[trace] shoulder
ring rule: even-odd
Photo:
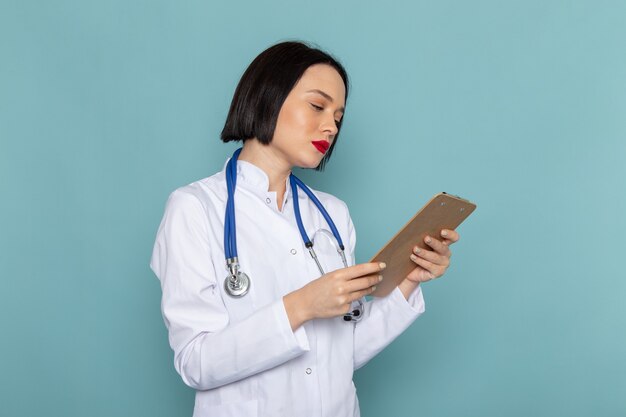
[[[219,206],[221,202],[226,200],[226,186],[223,171],[217,173],[212,176],[198,180],[176,189],[170,194],[167,203],[167,210],[171,209],[187,211],[196,211],[200,210],[205,212],[210,210],[217,205]]]
[[[349,209],[347,205],[344,201],[337,197],[329,193],[323,192],[315,189],[311,189],[312,191],[328,211],[336,215],[344,215],[349,217]]]

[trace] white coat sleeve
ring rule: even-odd
[[[420,286],[415,290],[407,301],[397,286],[388,296],[380,298],[376,297],[365,303],[363,319],[356,323],[354,334],[354,370],[360,368],[387,346],[405,330],[426,310]],[[352,265],[355,261],[354,250],[356,242],[356,236],[353,221],[349,217],[349,230],[350,246],[352,250]]]
[[[216,286],[221,285],[223,277],[216,279],[210,252],[216,249],[209,247],[209,224],[206,213],[199,199],[195,195],[177,189],[170,197],[157,236],[150,266],[162,283],[162,311],[174,357],[175,368],[187,385],[198,390],[207,390],[239,380],[274,367],[300,355],[310,348],[303,328],[292,331],[282,299],[256,311],[248,317],[234,324],[229,322],[229,316]]]

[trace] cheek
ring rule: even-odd
[[[306,127],[307,123],[307,118],[305,112],[300,109],[295,109],[289,106],[284,106],[281,110],[277,119],[277,130],[285,131],[300,130]]]

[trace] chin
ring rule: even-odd
[[[303,168],[313,169],[317,168],[320,164],[323,157],[319,158],[317,158],[314,160],[312,159],[308,161],[310,162],[306,164],[301,166]]]
[[[322,160],[324,156],[320,154],[319,156],[315,155],[305,154],[307,155],[301,155],[301,158],[293,165],[300,168],[309,169],[313,169],[318,167]]]

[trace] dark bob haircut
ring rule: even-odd
[[[269,144],[273,137],[279,113],[286,98],[295,85],[310,66],[318,64],[327,64],[334,68],[339,74],[343,80],[346,92],[346,101],[348,96],[348,76],[344,68],[337,60],[327,53],[302,42],[289,41],[277,44],[267,49],[257,56],[245,71],[236,89],[222,133],[221,138],[223,142],[246,140],[256,137],[261,143]],[[341,125],[339,122],[337,133],[330,148],[315,170],[322,170],[329,159],[337,142]]]

